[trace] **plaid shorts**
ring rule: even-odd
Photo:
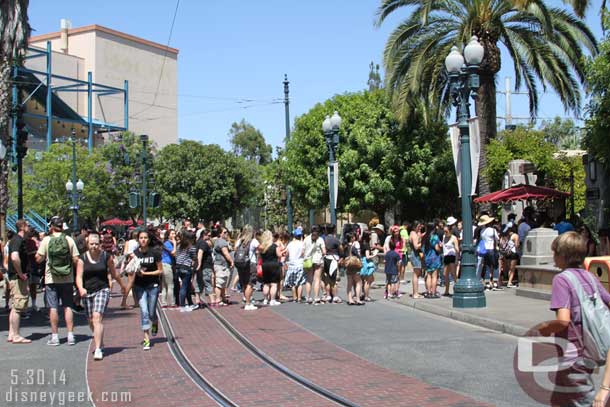
[[[89,319],[93,318],[93,313],[99,313],[103,315],[108,306],[110,295],[110,288],[105,288],[91,294],[87,293],[86,297],[82,298],[82,304],[86,312]]]
[[[284,285],[288,288],[297,287],[305,284],[306,278],[304,271],[303,266],[289,266],[285,279]]]

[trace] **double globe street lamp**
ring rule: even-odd
[[[327,115],[322,125],[327,147],[329,154],[329,164],[328,168],[329,174],[329,191],[331,224],[335,226],[337,225],[336,212],[336,206],[337,196],[335,185],[338,185],[338,179],[334,179],[338,176],[338,164],[336,158],[336,154],[339,142],[339,131],[342,120],[337,111],[335,111],[331,118]]]
[[[463,237],[461,267],[461,276],[454,286],[453,306],[457,308],[467,308],[486,307],[486,302],[483,285],[476,275],[476,257],[474,251],[473,238],[472,199],[471,195],[472,183],[469,124],[470,112],[470,98],[475,99],[479,84],[479,76],[477,72],[484,56],[484,48],[478,41],[477,36],[472,36],[462,55],[456,46],[452,47],[451,51],[445,60],[445,66],[449,75],[450,93],[453,105],[457,108],[457,118],[460,135],[461,179],[461,215],[463,222]]]

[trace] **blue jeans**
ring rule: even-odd
[[[140,312],[141,330],[146,331],[151,328],[151,324],[157,322],[156,307],[159,294],[159,284],[154,284],[146,287],[134,286],[133,289],[135,290],[136,298],[139,304]]]
[[[185,306],[185,301],[188,294],[189,294],[192,275],[192,270],[188,269],[180,269],[180,268],[176,270],[181,282],[179,294],[179,306]]]

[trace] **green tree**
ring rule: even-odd
[[[574,190],[575,212],[582,210],[585,205],[585,192],[586,188],[584,168],[580,157],[569,157],[560,153],[556,145],[549,141],[544,131],[534,129],[530,127],[519,126],[514,130],[505,130],[498,133],[498,137],[489,144],[488,155],[488,165],[485,170],[485,174],[489,179],[491,185],[494,190],[501,188],[504,174],[507,170],[509,161],[519,159],[531,161],[536,167],[538,177],[537,184],[552,187],[565,192],[570,192],[572,175],[574,180]],[[568,201],[568,214],[569,212],[569,199]]]
[[[247,201],[254,193],[254,187],[252,180],[256,179],[255,174],[250,173],[253,167],[247,163],[243,159],[225,151],[217,145],[205,145],[192,141],[186,141],[178,145],[168,145],[161,149],[155,158],[156,183],[162,193],[161,206],[161,212],[165,218],[174,219],[184,218],[214,220],[227,218],[234,215],[239,207],[245,205]]]
[[[560,117],[556,117],[551,121],[543,121],[541,129],[545,135],[545,139],[561,149],[571,150],[580,149],[581,145],[581,131],[579,127],[577,127],[574,121],[570,119],[561,119]]]
[[[436,209],[428,204],[434,184],[445,185],[444,181],[455,185],[454,176],[436,173],[437,169],[452,170],[441,164],[446,150],[450,150],[444,125],[424,126],[422,122],[413,122],[411,127],[400,128],[393,112],[387,93],[383,90],[340,95],[315,106],[307,113],[297,118],[292,136],[285,152],[286,159],[286,174],[295,194],[294,201],[305,207],[316,208],[329,205],[327,171],[328,154],[321,126],[325,116],[337,110],[343,118],[338,151],[339,171],[339,185],[338,210],[346,212],[357,212],[368,208],[383,216],[386,210],[401,202],[403,207],[403,217],[411,219],[419,215],[418,208],[432,212]],[[451,195],[455,189],[448,185],[438,198],[452,202],[457,194]]]
[[[11,78],[12,70],[14,64],[22,65],[24,56],[31,30],[29,23],[27,11],[29,4],[29,0],[5,0],[0,3],[0,141],[10,152],[11,148],[11,130],[9,125],[12,111],[12,94],[11,90],[12,84]],[[0,227],[4,234],[4,222],[9,202],[9,167],[8,162],[9,154],[0,161]]]
[[[589,65],[587,72],[587,76],[591,97],[588,109],[590,114],[586,122],[586,128],[583,143],[591,155],[593,155],[599,162],[603,163],[607,172],[610,167],[610,94],[608,91],[610,88],[610,32],[606,31],[605,39],[600,43],[600,52]],[[607,30],[610,25],[610,16],[604,12],[604,26]]]
[[[377,25],[382,24],[388,16],[408,7],[408,16],[391,34],[386,44],[384,55],[386,86],[392,93],[398,109],[407,116],[420,106],[412,101],[424,101],[429,106],[442,106],[437,114],[442,117],[449,105],[444,60],[453,45],[464,45],[476,34],[486,51],[479,69],[480,83],[475,110],[480,119],[481,143],[481,174],[486,164],[486,146],[496,135],[496,76],[501,67],[501,46],[505,49],[511,60],[516,78],[515,89],[525,85],[529,95],[530,115],[535,118],[538,107],[539,83],[545,91],[547,87],[554,89],[568,111],[579,112],[581,103],[579,84],[585,80],[585,48],[593,55],[597,50],[595,38],[586,25],[568,11],[547,6],[544,1],[482,0],[382,0],[378,12]],[[479,191],[482,195],[490,191],[486,176],[479,176]]]
[[[229,132],[230,140],[234,154],[245,159],[256,163],[262,165],[269,163],[272,157],[272,147],[266,143],[265,139],[261,132],[243,119],[238,123],[233,123]]]
[[[65,185],[68,180],[72,180],[72,146],[68,144],[53,144],[48,152],[40,152],[36,154],[29,154],[24,161],[24,207],[34,210],[42,215],[62,215],[67,219],[71,219],[71,196],[67,193]],[[88,154],[86,147],[77,145],[76,149],[77,169],[77,178],[82,180],[85,185],[79,205],[79,223],[87,223],[93,226],[98,218],[114,212],[116,201],[108,199],[108,193],[112,188],[110,175],[106,168],[100,150],[94,150],[93,154]],[[11,176],[11,190],[16,191],[16,176]]]
[[[379,64],[375,65],[372,61],[369,66],[370,69],[367,83],[369,91],[373,91],[378,90],[382,87],[382,81],[381,76],[379,72]]]

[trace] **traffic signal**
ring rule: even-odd
[[[151,192],[149,196],[150,207],[153,208],[158,208],[160,205],[160,194],[159,194],[155,192]]]
[[[130,192],[129,195],[129,207],[133,209],[137,208],[139,206],[140,194],[137,192]]]
[[[26,125],[24,121],[19,117],[16,123],[17,130],[16,139],[16,150],[18,155],[22,158],[27,154],[27,141],[29,133],[26,129]]]

